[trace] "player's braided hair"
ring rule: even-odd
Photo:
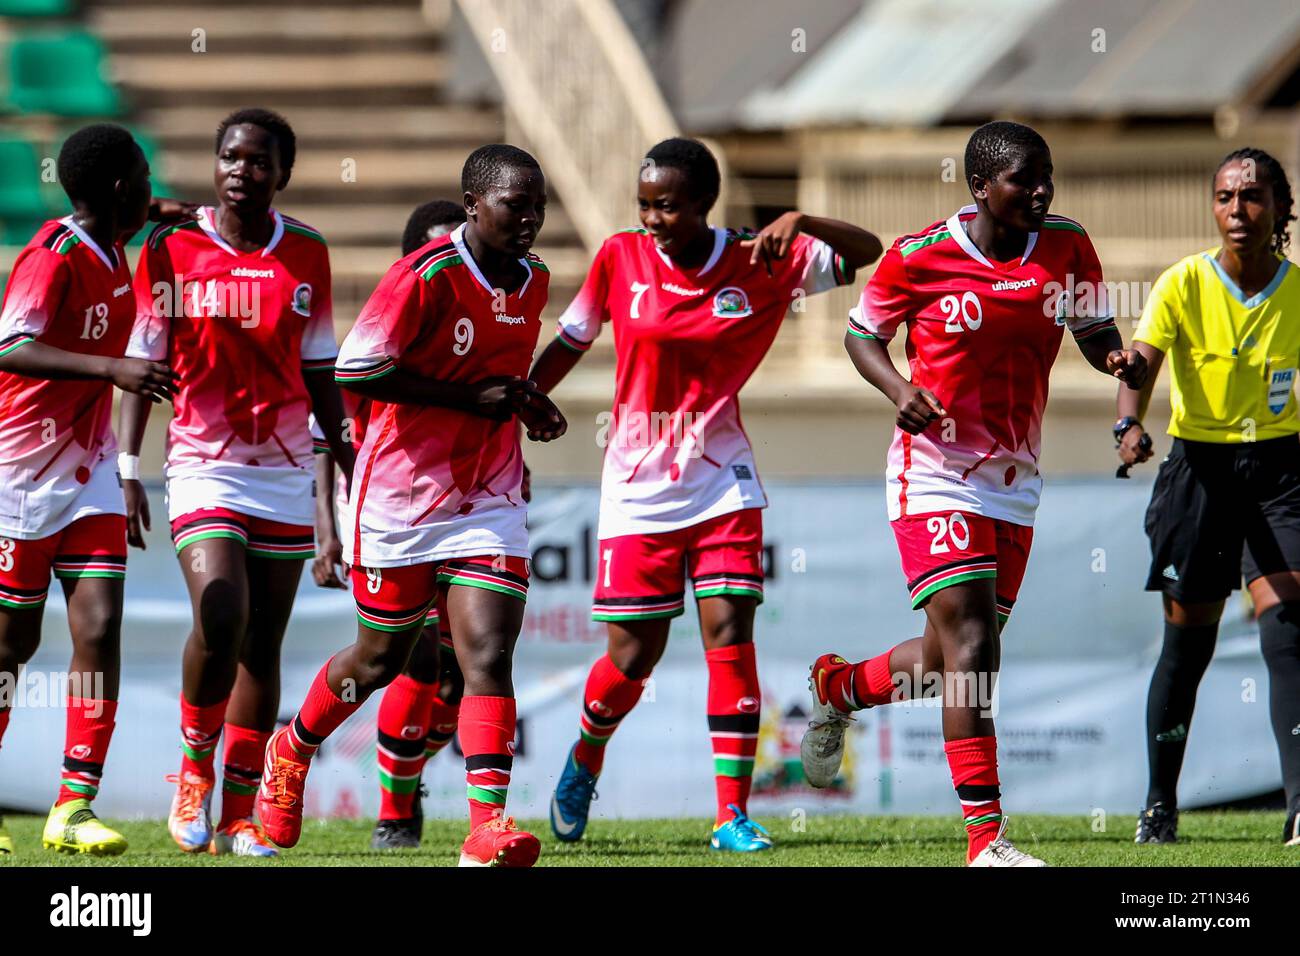
[[[482,146],[473,151],[466,160],[461,173],[461,191],[482,195],[499,182],[502,171],[506,169],[527,168],[540,169],[540,164],[531,154],[513,145],[497,143]]]
[[[434,226],[456,224],[466,222],[466,214],[462,204],[445,200],[434,200],[418,206],[411,214],[406,224],[402,239],[402,256],[408,255],[426,244],[428,230]]]
[[[697,140],[685,138],[669,138],[655,145],[647,152],[642,170],[652,166],[678,169],[684,174],[688,188],[693,196],[704,201],[706,213],[711,208],[719,196],[721,185],[720,169],[716,159],[708,148]]]
[[[1277,159],[1264,150],[1245,146],[1230,153],[1216,167],[1214,177],[1230,162],[1248,160],[1254,163],[1257,172],[1262,168],[1271,185],[1276,213],[1271,248],[1274,253],[1285,256],[1290,241],[1289,224],[1297,219],[1293,213],[1294,203],[1291,185],[1284,169]]]
[[[251,125],[263,129],[275,139],[278,146],[282,170],[287,173],[292,170],[296,157],[296,137],[292,128],[285,118],[276,112],[262,108],[243,108],[228,115],[217,128],[215,142],[215,152],[219,153],[226,134],[230,127],[240,125]]]
[[[968,187],[972,176],[979,176],[986,180],[991,180],[1018,160],[1031,153],[1048,151],[1047,143],[1040,134],[1029,126],[1009,121],[995,121],[982,125],[973,132],[965,148],[964,161],[965,174]]]
[[[86,126],[72,133],[62,145],[57,161],[57,175],[64,190],[72,201],[85,201],[111,192],[115,183],[128,177],[142,153],[128,130],[114,124],[103,123]]]

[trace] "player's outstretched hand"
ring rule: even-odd
[[[532,441],[548,442],[560,438],[567,430],[567,421],[552,400],[545,394],[534,389],[528,393],[525,401],[517,410],[518,416],[526,431],[528,439]]]
[[[1147,375],[1148,365],[1145,356],[1135,349],[1112,350],[1107,354],[1106,363],[1108,372],[1125,383],[1132,389],[1140,389],[1144,383]]]
[[[947,414],[941,402],[932,393],[925,389],[909,385],[902,394],[897,405],[898,414],[896,420],[898,427],[910,434],[919,434],[933,421]]]
[[[141,531],[151,530],[151,519],[147,495],[143,485],[138,479],[122,479],[122,485],[127,512],[127,541],[130,546],[143,550],[147,548]]]
[[[1122,437],[1117,451],[1122,462],[1126,465],[1133,465],[1145,462],[1154,456],[1153,445],[1144,429],[1139,425],[1134,425],[1126,430]],[[1144,444],[1142,438],[1148,438]]]
[[[153,197],[149,209],[149,220],[155,222],[163,222],[179,220],[197,220],[201,204],[194,203],[163,197]]]
[[[752,238],[741,242],[741,247],[751,250],[750,265],[757,265],[761,258],[770,276],[772,274],[771,261],[783,259],[790,249],[795,239],[802,232],[803,214],[797,211],[792,211],[783,214],[761,230]]]
[[[178,384],[178,375],[167,364],[135,358],[120,358],[113,361],[111,379],[119,389],[146,396],[156,403],[171,401]]]
[[[324,588],[347,589],[347,584],[340,570],[343,566],[341,542],[337,536],[323,538],[311,568],[312,577],[317,586]]]
[[[469,400],[470,408],[475,413],[499,421],[508,421],[525,402],[534,384],[518,376],[496,376],[481,380],[468,386],[470,396]]]

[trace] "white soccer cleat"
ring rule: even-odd
[[[829,699],[827,692],[829,676],[833,670],[852,665],[837,655],[827,654],[817,659],[810,669],[809,687],[812,695],[812,718],[801,742],[801,761],[805,778],[810,785],[817,788],[828,788],[838,776],[844,753],[846,728],[856,720],[851,714],[838,709]]]
[[[1018,849],[1003,837],[1010,819],[1004,816],[1001,822],[995,839],[982,850],[968,865],[972,867],[1047,867],[1045,862]]]

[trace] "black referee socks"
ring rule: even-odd
[[[1269,692],[1271,720],[1279,751],[1283,780],[1288,806],[1292,806],[1300,794],[1300,602],[1290,602],[1277,605],[1261,614],[1258,620],[1261,637],[1261,650],[1269,671]]]
[[[1214,652],[1218,625],[1180,627],[1165,621],[1163,646],[1151,680],[1147,709],[1147,739],[1150,776],[1146,807],[1160,802],[1170,809],[1177,807],[1177,784],[1183,761],[1198,686]]]

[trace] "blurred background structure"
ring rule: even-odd
[[[779,0],[297,0],[282,4],[148,0],[0,0],[0,276],[39,220],[63,206],[51,162],[62,134],[87,119],[109,116],[135,129],[152,158],[157,192],[202,201],[210,195],[213,127],[229,109],[256,103],[283,111],[300,134],[300,158],[282,207],[323,231],[331,242],[340,337],[394,254],[409,208],[431,197],[457,197],[461,159],[476,144],[504,138],[533,149],[549,174],[555,199],[538,250],[552,267],[552,314],[567,304],[604,234],[635,223],[634,176],[647,146],[676,131],[708,138],[725,164],[726,186],[716,219],[728,225],[761,226],[790,207],[846,218],[891,239],[947,215],[966,200],[960,157],[970,128],[993,117],[1035,124],[1053,146],[1058,187],[1054,210],[1086,224],[1110,279],[1122,284],[1121,325],[1139,315],[1143,289],[1165,266],[1214,242],[1208,197],[1210,170],[1229,149],[1249,142],[1277,153],[1294,175],[1300,165],[1300,7],[1288,0],[1099,0],[1085,4],[1054,0],[825,0],[801,5]],[[882,467],[891,410],[856,380],[840,347],[844,317],[856,294],[847,290],[808,302],[805,313],[794,314],[745,396],[746,419],[768,477],[876,475]],[[1050,471],[1098,474],[1110,469],[1111,384],[1087,368],[1068,341],[1054,377],[1043,459]],[[610,400],[613,352],[607,336],[558,394],[577,418],[590,418]],[[591,443],[532,450],[540,474],[595,475],[601,450]]]
[[[478,144],[507,139],[535,152],[549,177],[553,200],[538,248],[552,271],[551,320],[569,303],[603,237],[636,222],[635,185],[641,158],[653,142],[678,132],[707,138],[725,168],[717,224],[760,227],[790,208],[849,219],[893,242],[966,204],[961,155],[971,129],[990,118],[1016,119],[1037,126],[1054,150],[1057,190],[1053,209],[1086,225],[1112,283],[1122,331],[1130,333],[1151,282],[1177,259],[1214,245],[1210,177],[1221,156],[1246,143],[1274,152],[1300,187],[1300,5],[1290,0],[493,0],[0,0],[0,281],[41,220],[68,211],[53,171],[60,140],[74,127],[104,117],[130,126],[149,154],[157,194],[210,202],[216,124],[234,108],[257,105],[282,111],[299,133],[298,161],[280,208],[321,230],[330,242],[338,339],[393,260],[409,210],[430,198],[458,198],[461,161]],[[808,661],[833,641],[856,653],[915,633],[879,491],[894,409],[856,377],[842,349],[845,317],[866,274],[849,289],[812,299],[788,318],[773,350],[743,395],[746,424],[773,502],[765,518],[770,577],[761,614],[765,715],[758,795],[769,801],[877,811],[951,810],[934,715],[883,707],[854,732],[853,779],[815,799],[795,775]],[[1054,373],[1041,461],[1048,480],[1029,573],[1007,641],[1004,773],[1027,806],[1067,813],[1136,807],[1145,770],[1140,722],[1159,620],[1159,599],[1140,590],[1147,554],[1140,524],[1155,466],[1114,482],[1114,385],[1086,366],[1068,339]],[[515,673],[530,743],[519,747],[517,813],[545,813],[549,783],[573,734],[574,702],[604,630],[588,620],[599,445],[591,438],[612,397],[613,343],[607,334],[556,393],[572,425],[564,441],[525,449],[541,491],[530,515],[536,573]],[[159,815],[167,800],[157,781],[174,765],[178,649],[190,619],[156,484],[151,549],[132,553],[127,583],[127,673],[115,760],[133,779],[106,792],[106,813]],[[655,721],[630,722],[602,791],[602,812],[623,816],[704,813],[698,768],[708,764],[695,622],[680,618],[661,668]],[[1277,787],[1277,767],[1265,713],[1241,688],[1264,684],[1257,637],[1235,601],[1202,693],[1200,724],[1184,776],[1184,806],[1250,797]],[[324,655],[352,638],[351,597],[303,584],[286,644],[285,703],[296,701]],[[62,709],[38,706],[21,718],[38,732],[8,735],[0,805],[40,808],[62,741]],[[375,796],[371,710],[341,735],[330,769],[314,772],[311,814],[354,815]],[[434,767],[430,813],[462,813],[464,780],[448,759]],[[49,602],[46,639],[32,672],[65,666],[62,601]],[[156,414],[142,470],[161,475],[163,427]],[[1168,405],[1158,398],[1146,426],[1160,434]],[[793,553],[807,557],[807,575],[791,572]]]

